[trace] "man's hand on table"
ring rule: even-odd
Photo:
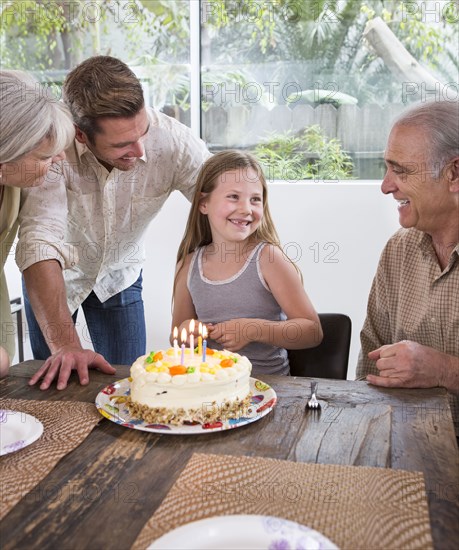
[[[370,374],[366,376],[367,381],[374,385],[386,387],[421,388],[426,388],[442,386],[448,387],[445,378],[447,374],[444,369],[448,367],[450,356],[439,351],[412,341],[404,340],[394,344],[385,345],[368,353],[369,359],[376,361],[376,366],[379,371],[379,376]]]
[[[29,382],[29,385],[33,385],[43,378],[39,388],[45,390],[49,388],[53,380],[57,378],[57,389],[62,390],[66,388],[72,370],[76,370],[78,375],[81,386],[89,383],[89,377],[88,368],[96,369],[106,374],[115,374],[116,370],[105,360],[103,356],[93,351],[76,347],[67,346],[62,348],[47,359],[43,365],[32,377]]]

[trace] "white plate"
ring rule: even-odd
[[[149,424],[143,420],[132,416],[120,397],[122,398],[130,394],[130,383],[128,377],[107,386],[97,395],[95,403],[100,413],[111,421],[126,427],[144,431],[168,434],[200,434],[237,428],[260,419],[272,410],[277,400],[276,392],[267,384],[254,378],[250,378],[250,389],[252,393],[252,401],[246,416],[235,419],[230,419],[212,424],[175,425],[167,424]]]
[[[0,410],[0,456],[17,451],[29,445],[38,439],[43,434],[43,426],[41,422],[33,416],[19,411],[4,410]]]
[[[230,515],[209,518],[189,523],[178,528],[162,536],[149,546],[147,550],[193,550],[197,548],[201,550],[238,549],[251,550],[255,549],[284,550],[290,549],[303,550],[338,550],[338,547],[322,534],[308,527],[278,517],[255,515]]]

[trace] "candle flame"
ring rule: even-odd
[[[201,321],[200,323],[199,321],[198,330],[198,334],[201,335],[202,335],[203,326]]]
[[[177,339],[178,335],[178,328],[176,327],[174,327],[173,332],[173,338],[176,339]]]
[[[202,334],[204,339],[206,339],[208,335],[207,327],[204,325],[202,329]]]
[[[195,321],[196,320],[192,319],[189,324],[189,328],[190,334],[193,334],[195,329]]]
[[[187,341],[187,332],[185,328],[183,328],[181,332],[181,342],[184,343]]]

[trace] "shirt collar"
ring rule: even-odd
[[[421,251],[424,256],[429,256],[433,258],[438,262],[435,250],[432,243],[432,239],[430,235],[423,232],[419,232],[418,245]],[[448,264],[444,271],[448,271],[459,259],[459,241],[452,251],[450,255]]]
[[[84,144],[80,142],[75,139],[75,144],[78,157],[81,161],[81,158],[86,152],[90,152],[92,154],[85,144]]]
[[[418,245],[421,250],[423,254],[427,254],[431,255],[433,251],[434,255],[435,254],[432,243],[432,240],[430,235],[426,233],[419,231],[418,241]]]

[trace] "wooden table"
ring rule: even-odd
[[[309,380],[305,378],[267,376],[263,379],[274,387],[279,399],[274,411],[258,421],[237,429],[194,436],[166,435],[132,430],[103,419],[79,447],[62,459],[46,478],[11,510],[0,526],[1,548],[128,549],[146,522],[161,503],[193,452],[270,457],[294,461],[396,468],[423,472],[425,476],[434,544],[437,549],[457,548],[459,541],[459,455],[445,390],[439,388],[424,390],[379,389],[364,382],[320,380],[318,394],[323,406],[321,413],[305,412],[304,407],[309,391]],[[99,391],[109,383],[128,376],[128,367],[118,367],[115,378],[91,370],[90,384],[82,388],[74,378],[66,390],[58,392],[54,387],[44,392],[26,385],[28,380],[42,363],[38,361],[27,361],[12,368],[10,376],[0,382],[0,397],[42,400],[72,400],[93,402]],[[86,469],[84,498],[72,498],[72,484],[80,475]],[[68,498],[53,498],[57,493]]]

